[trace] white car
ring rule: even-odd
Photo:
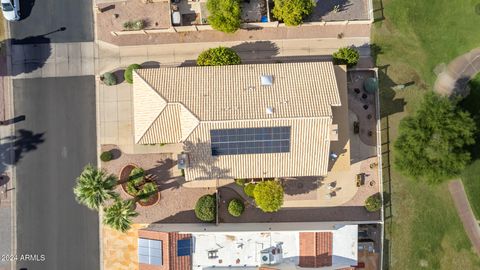
[[[19,0],[1,0],[2,10],[3,15],[7,21],[16,21],[20,19],[20,7]]]

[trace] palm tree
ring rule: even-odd
[[[93,210],[98,210],[100,206],[104,204],[107,200],[112,199],[116,199],[120,196],[113,190],[117,183],[117,179],[114,175],[110,174],[103,170],[100,170],[91,166],[92,165],[87,165],[81,174],[77,179],[77,183],[73,190],[77,201],[82,204]]]
[[[138,214],[133,208],[135,202],[132,200],[124,200],[126,201],[117,200],[114,204],[109,207],[105,208],[104,211],[103,224],[107,225],[116,230],[123,232],[125,232],[130,229],[132,222],[132,218],[137,216]]]

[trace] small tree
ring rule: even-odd
[[[274,17],[283,22],[288,26],[295,26],[300,25],[305,17],[311,14],[316,4],[313,0],[274,0],[274,7],[272,11]]]
[[[213,195],[203,195],[197,202],[195,208],[195,213],[197,218],[203,221],[208,222],[215,220],[216,216],[216,197]]]
[[[198,56],[197,61],[197,65],[204,66],[212,66],[233,65],[240,64],[241,60],[237,53],[233,50],[229,48],[223,47],[218,47],[216,48],[212,48],[204,51]]]
[[[430,91],[425,97],[418,110],[411,116],[406,117],[400,122],[399,131],[399,136],[394,145],[395,150],[395,164],[398,169],[408,176],[419,179],[424,179],[430,182],[437,182],[454,176],[458,174],[463,170],[470,160],[470,153],[466,150],[466,146],[474,144],[475,124],[469,113],[462,111],[456,107],[456,104],[445,97],[440,96]]]
[[[240,28],[240,24],[241,8],[239,0],[207,0],[207,8],[210,14],[208,18],[208,23],[215,29],[223,32],[230,33],[234,32]]]
[[[125,232],[131,228],[132,218],[133,218],[139,215],[133,208],[135,202],[132,200],[121,201],[119,200],[109,207],[104,209],[104,214],[103,223],[118,231]]]
[[[76,200],[80,203],[84,205],[93,210],[98,210],[100,206],[110,199],[114,199],[118,198],[118,194],[113,190],[117,183],[117,179],[114,175],[105,173],[106,171],[97,169],[90,165],[87,165],[81,174],[77,179],[77,183],[73,190]]]
[[[142,67],[138,64],[133,64],[128,66],[124,73],[124,77],[125,81],[131,84],[133,83],[133,70],[135,70],[140,68]]]
[[[350,68],[354,66],[358,63],[359,59],[359,52],[355,48],[349,47],[343,47],[345,48],[340,48],[337,52],[333,53],[333,60],[334,64],[339,65],[346,65]]]
[[[266,181],[256,184],[254,190],[254,197],[255,201],[259,208],[266,212],[275,212],[279,210],[283,204],[284,191],[282,185],[277,181],[274,180],[270,181]]]
[[[365,202],[365,208],[370,212],[375,212],[381,209],[382,205],[381,195],[378,193],[367,198]]]
[[[235,217],[239,217],[244,211],[244,205],[242,201],[238,199],[233,199],[229,202],[228,207],[228,211],[231,215]]]

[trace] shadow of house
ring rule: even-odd
[[[288,195],[297,195],[309,193],[316,190],[319,186],[318,179],[318,177],[299,177],[297,178],[289,178],[282,180],[282,184],[284,188],[284,193]]]
[[[29,17],[33,8],[33,7],[35,4],[35,0],[19,0],[20,10],[20,20],[23,20]]]
[[[0,139],[0,173],[4,172],[7,166],[13,165],[17,164],[20,159],[27,153],[37,149],[38,145],[45,141],[44,136],[43,138],[44,133],[34,133],[28,130],[21,129],[14,135],[5,137]]]
[[[211,143],[198,140],[196,142],[190,141],[184,142],[184,153],[190,153],[189,156],[190,161],[188,170],[198,171],[196,172],[202,176],[196,178],[195,180],[227,179],[235,177],[230,175],[230,169],[224,169],[219,167],[215,165],[217,163],[219,156],[212,156]]]
[[[192,210],[178,212],[175,214],[161,220],[159,220],[155,222],[152,223],[158,223],[203,223],[208,224],[204,222],[203,222],[196,218],[195,212],[192,208]]]

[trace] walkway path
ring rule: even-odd
[[[467,84],[476,74],[480,72],[480,47],[458,57],[449,63],[447,67],[439,74],[437,79],[435,83],[434,90],[438,93],[445,95],[450,95],[454,93],[460,93],[460,95],[467,85]]]
[[[454,180],[449,183],[449,189],[455,204],[457,211],[458,212],[467,234],[478,255],[480,255],[480,229],[478,225],[475,217],[470,205],[461,180]]]

